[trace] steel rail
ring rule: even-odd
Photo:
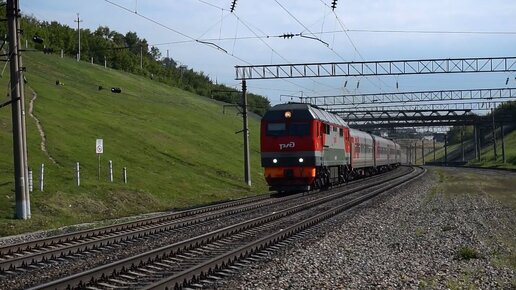
[[[196,266],[170,277],[142,288],[146,290],[168,289],[179,289],[192,283],[197,282],[205,277],[242,259],[267,248],[295,235],[338,214],[378,195],[379,194],[405,183],[422,175],[426,170],[421,168],[421,171],[413,175],[402,177],[400,181],[390,183],[386,186],[375,190],[369,193],[318,214],[308,219],[281,230],[241,247],[212,259],[202,264]]]
[[[24,267],[28,265],[43,262],[65,256],[90,250],[94,250],[107,245],[111,245],[179,228],[192,225],[249,210],[267,206],[275,202],[274,200],[267,200],[268,197],[258,197],[199,208],[183,211],[160,217],[148,218],[134,222],[129,222],[113,226],[107,226],[99,229],[87,230],[75,233],[62,235],[3,247],[3,253],[0,257],[0,271],[11,271],[18,267]],[[200,217],[197,215],[206,215]]]
[[[165,233],[171,230],[176,230],[228,216],[268,206],[299,197],[297,194],[280,199],[267,199],[263,196],[254,197],[226,203],[199,208],[171,214],[165,217],[149,218],[139,221],[104,227],[96,230],[88,230],[68,235],[64,235],[21,244],[26,249],[8,252],[8,255],[0,256],[0,272],[12,271],[17,268],[61,258],[79,253],[98,250],[106,246],[110,246],[153,235]],[[39,247],[29,248],[29,244],[37,245]],[[193,216],[189,218],[180,219],[178,218]],[[382,179],[381,174],[378,179]]]
[[[172,213],[157,217],[142,218],[136,221],[131,221],[118,224],[105,226],[98,228],[84,230],[72,233],[68,233],[51,237],[14,244],[0,247],[0,259],[6,255],[19,254],[25,251],[28,251],[42,247],[55,246],[56,244],[73,242],[78,240],[89,239],[95,236],[115,233],[128,230],[132,228],[146,226],[153,224],[161,223],[180,218],[206,213],[208,212],[255,202],[259,200],[264,200],[270,197],[268,195],[259,195],[261,196],[250,197],[232,201],[190,209]]]
[[[202,246],[251,228],[288,216],[292,214],[325,202],[329,202],[338,196],[344,196],[351,193],[366,189],[371,188],[372,184],[358,186],[356,189],[349,189],[317,199],[312,201],[263,216],[246,221],[246,222],[230,226],[212,232],[161,248],[155,249],[145,253],[109,264],[51,282],[32,288],[35,289],[57,289],[75,287],[78,285],[82,287],[90,282],[110,276],[114,273],[124,272],[136,266],[150,261],[154,261],[163,257],[184,252],[190,249]],[[398,177],[404,174],[399,174],[394,177],[390,178],[390,181]],[[385,180],[377,182],[376,186],[385,182]]]

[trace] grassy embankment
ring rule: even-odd
[[[466,196],[467,197],[478,196],[496,200],[502,205],[512,210],[516,210],[516,196],[513,189],[516,188],[516,180],[513,174],[498,174],[497,172],[487,175],[472,171],[456,170],[436,167],[429,170],[438,176],[438,183],[434,189],[429,194],[429,198],[433,198],[438,194],[442,194],[449,199]],[[513,224],[511,228],[498,228],[496,235],[485,241],[486,243],[503,244],[506,248],[504,254],[492,253],[488,254],[498,263],[502,263],[516,269],[516,241],[513,236],[516,234],[516,229]],[[491,221],[496,224],[496,220]],[[498,227],[493,225],[494,229]]]
[[[504,140],[505,146],[506,161],[507,162],[503,163],[502,156],[502,150],[501,139],[497,139],[497,159],[495,162],[494,157],[493,146],[491,145],[482,148],[481,153],[481,161],[474,160],[469,162],[468,165],[475,166],[487,167],[504,168],[509,168],[516,169],[516,131],[513,131],[505,136]]]
[[[501,139],[497,139],[497,161],[494,160],[493,146],[490,144],[481,148],[481,160],[472,160],[467,163],[467,165],[472,166],[516,169],[516,131],[513,131],[505,136],[504,140],[505,144],[506,162],[503,164],[502,155],[502,150]],[[461,150],[461,144],[454,144],[447,147],[448,155],[452,154],[452,152]],[[438,148],[443,145],[438,145],[436,149],[436,161],[444,157],[444,147]],[[432,149],[429,153],[425,154],[425,162],[433,161],[433,153]],[[422,162],[421,158],[418,157],[417,164],[421,164]]]
[[[26,221],[14,220],[14,194],[11,121],[11,111],[9,107],[0,108],[0,220],[0,236],[72,224],[207,203],[219,200],[241,197],[266,190],[259,159],[259,121],[251,117],[250,128],[252,191],[248,190],[243,181],[242,135],[234,132],[241,130],[241,117],[234,111],[222,115],[222,105],[208,99],[141,77],[74,60],[36,53],[25,53],[24,64],[27,68],[26,100],[29,165],[33,169],[35,186],[39,180],[40,163],[45,163],[45,192],[36,191],[31,194],[32,219]],[[43,126],[49,154],[57,161],[54,165],[40,149],[41,140],[34,120],[27,115],[33,89],[37,94],[33,112]],[[97,181],[97,157],[95,153],[95,141],[98,137],[104,139],[104,153],[101,157],[101,178]],[[113,160],[115,181],[111,183],[107,179],[107,160]],[[75,163],[81,164],[81,187],[75,184]],[[122,167],[128,167],[128,185],[121,182]],[[7,88],[8,74],[4,74],[0,81],[2,87]],[[110,93],[110,87],[121,87],[122,94]],[[57,79],[65,85],[55,85]]]

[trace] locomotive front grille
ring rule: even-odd
[[[290,178],[294,177],[294,173],[292,169],[284,169],[284,177],[289,178]]]

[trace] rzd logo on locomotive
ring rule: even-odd
[[[290,143],[283,144],[279,144],[280,150],[282,150],[288,148],[294,148],[295,146],[295,142],[288,142]]]

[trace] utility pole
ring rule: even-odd
[[[464,126],[461,126],[461,152],[462,156],[461,161],[464,162],[465,160],[465,156],[464,139]]]
[[[495,112],[493,107],[492,109],[492,130],[493,146],[494,160],[496,163],[497,158],[496,137],[495,129],[496,131],[495,122]]]
[[[422,140],[422,146],[421,150],[422,154],[422,165],[425,165],[425,159],[424,144],[424,137]]]
[[[475,154],[475,159],[479,160],[480,162],[479,154],[478,137],[478,126],[476,125],[474,125],[474,138]]]
[[[29,178],[28,151],[27,146],[26,123],[25,105],[24,84],[25,79],[24,74],[25,67],[24,69],[22,58],[19,50],[17,54],[19,69],[19,76],[18,80],[20,97],[21,103],[20,101],[22,115],[21,116],[23,148],[24,156],[24,162],[25,180],[26,204],[27,218],[31,219],[30,189],[29,191]],[[16,20],[17,31],[21,33],[20,22],[18,17]],[[20,37],[17,37],[17,47],[21,49],[21,41]]]
[[[502,153],[502,159],[503,163],[506,163],[505,147],[504,136],[504,126],[502,122],[501,124],[501,141],[502,149],[501,147]]]
[[[435,134],[433,137],[433,160],[435,163],[436,157],[436,145]]]
[[[140,68],[143,69],[143,45],[140,45]]]
[[[80,61],[81,55],[81,49],[80,26],[80,22],[82,22],[82,20],[80,20],[79,13],[77,13],[77,20],[74,20],[74,22],[77,22],[78,38],[78,48],[77,61]]]
[[[25,219],[29,218],[28,210],[31,206],[27,204],[28,192],[28,182],[27,177],[28,171],[26,159],[27,154],[25,136],[23,103],[24,103],[23,94],[23,81],[21,73],[19,50],[19,28],[18,19],[20,16],[19,11],[19,0],[8,0],[6,10],[8,22],[9,48],[10,76],[10,91],[12,107],[13,143],[13,153],[14,161],[15,183],[16,217],[19,219]]]
[[[445,154],[444,158],[445,156],[444,163],[445,161],[445,166],[449,165],[448,164],[448,158],[447,149],[448,143],[448,139],[447,132],[444,136],[444,144],[445,142],[444,147]]]
[[[246,80],[242,80],[242,104],[243,126],[244,150],[244,165],[245,181],[250,188],[251,185],[250,163],[249,140],[248,117],[247,93],[247,89]]]
[[[417,142],[414,142],[414,165],[418,164],[417,163]]]

